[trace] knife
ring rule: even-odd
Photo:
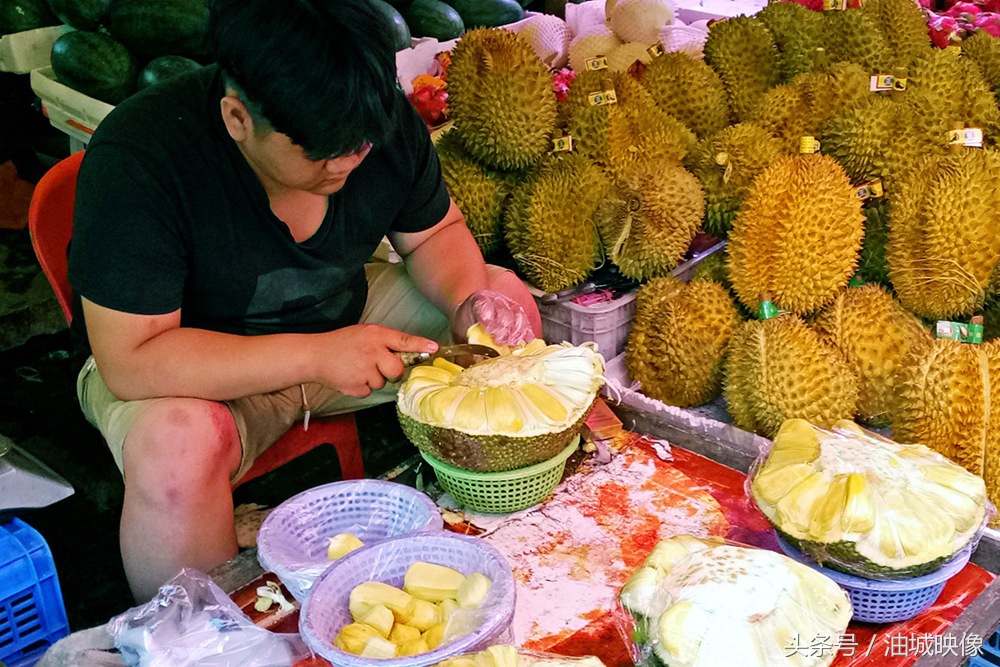
[[[492,347],[476,344],[457,344],[455,345],[441,346],[435,353],[419,352],[400,352],[399,354],[405,366],[409,367],[414,365],[428,362],[438,358],[442,358],[464,367],[467,367],[483,359],[475,359],[476,357],[487,358],[494,358],[499,356],[499,352]],[[466,361],[468,363],[460,363]]]

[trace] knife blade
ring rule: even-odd
[[[457,344],[453,345],[442,346],[434,353],[400,352],[399,354],[405,366],[411,366],[432,361],[438,358],[442,358],[457,363],[456,359],[470,358],[471,362],[466,365],[470,365],[476,361],[475,357],[494,358],[499,356],[499,352],[493,348],[484,345],[474,344]]]

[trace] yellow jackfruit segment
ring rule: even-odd
[[[797,532],[801,535],[807,535],[810,527],[816,501],[828,491],[829,484],[822,473],[817,472],[811,474],[798,484],[793,487],[775,506],[779,519],[779,524],[786,530],[793,533]]]
[[[520,431],[524,424],[524,419],[516,401],[508,390],[496,387],[488,387],[486,391],[485,400],[487,421],[490,428],[497,431]]]
[[[553,423],[565,423],[569,413],[566,408],[560,400],[547,391],[541,386],[533,384],[523,384],[520,389],[524,396],[548,419]]]
[[[374,637],[369,639],[361,653],[361,657],[377,659],[388,659],[397,657],[397,649],[396,645],[380,637]]]
[[[438,605],[441,610],[443,620],[447,621],[448,619],[455,610],[459,608],[457,601],[452,599],[446,599],[439,603]]]
[[[333,645],[340,650],[356,655],[360,655],[364,649],[369,639],[376,637],[381,638],[379,631],[372,627],[361,623],[351,623],[343,627],[334,639]]]
[[[414,612],[407,624],[422,632],[439,623],[443,620],[441,616],[441,611],[435,604],[420,599],[416,599],[414,605]]]
[[[458,590],[465,578],[463,574],[452,568],[436,564],[419,561],[410,565],[404,577],[404,590],[415,598],[430,602],[439,602],[449,599],[456,599]]]
[[[494,662],[497,667],[518,667],[518,654],[517,650],[514,646],[506,645],[495,645],[486,649],[493,658]]]
[[[869,483],[865,476],[857,473],[852,473],[847,476],[846,502],[841,521],[841,527],[845,533],[866,533],[874,527],[875,521],[875,508]]]
[[[516,348],[513,353],[519,356],[528,356],[537,354],[547,347],[547,345],[543,339],[534,339],[521,348]]]
[[[840,526],[847,499],[848,485],[848,475],[843,475],[836,478],[829,484],[828,491],[814,503],[812,520],[809,532],[814,539],[821,541],[836,541],[840,535]]]
[[[946,487],[974,499],[983,497],[985,493],[985,483],[982,478],[972,474],[957,466],[926,466],[920,469],[925,478],[935,484]]]
[[[468,388],[459,386],[449,386],[438,391],[431,393],[421,401],[420,406],[421,411],[429,421],[438,422],[443,422],[447,419],[453,405],[467,394]]]
[[[478,572],[467,575],[457,591],[456,599],[460,607],[464,609],[476,609],[480,607],[487,595],[492,585],[492,580]]]
[[[421,631],[409,625],[396,623],[393,627],[388,637],[390,641],[394,643],[398,646],[417,639],[421,638]]]
[[[392,612],[385,605],[375,605],[359,620],[363,623],[375,628],[384,638],[388,637],[395,623],[395,618]]]
[[[660,640],[669,653],[682,663],[689,664],[696,660],[702,637],[700,633],[691,631],[686,627],[693,613],[699,612],[693,603],[686,601],[679,601],[665,610],[658,620],[658,628]]]
[[[449,384],[455,375],[444,369],[431,365],[421,365],[415,367],[410,371],[409,380],[412,381],[416,379],[423,379],[444,384]]]
[[[453,375],[459,375],[464,369],[460,366],[443,358],[439,357],[432,360],[432,366],[446,371]]]
[[[446,627],[446,623],[441,622],[433,626],[423,633],[422,638],[426,643],[430,650],[436,649],[442,643]]]
[[[472,388],[467,388],[467,392],[460,402],[452,417],[451,422],[455,428],[469,430],[479,430],[485,428],[486,410],[486,394],[484,390]]]
[[[949,487],[938,485],[929,485],[924,491],[927,500],[939,507],[953,523],[957,532],[964,532],[972,528],[980,518],[975,500]]]
[[[329,538],[327,553],[327,560],[336,560],[364,546],[363,542],[355,535],[347,533],[342,533]]]
[[[813,467],[807,463],[796,463],[782,467],[774,468],[767,466],[755,477],[752,487],[758,497],[772,505],[776,504],[787,495],[790,490],[813,472]]]
[[[483,345],[495,349],[502,355],[506,355],[511,353],[511,347],[504,344],[496,343],[492,336],[484,329],[480,323],[475,323],[467,330],[467,339],[470,344],[474,344]]]
[[[349,597],[349,610],[355,621],[365,617],[373,607],[380,605],[387,607],[393,614],[397,622],[406,623],[413,614],[414,606],[414,600],[412,596],[399,589],[384,583],[372,581],[361,583],[353,588]]]
[[[421,637],[398,646],[398,656],[408,656],[421,654],[429,651],[430,649],[426,642]]]
[[[799,442],[784,442],[776,439],[772,448],[766,460],[766,468],[773,469],[798,463],[811,463],[820,457],[821,449],[818,439],[815,444]]]

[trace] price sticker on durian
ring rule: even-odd
[[[893,91],[905,91],[907,88],[907,78],[897,77],[893,77]]]
[[[823,0],[823,11],[843,11],[847,9],[847,0]]]
[[[982,343],[983,339],[984,328],[982,324],[974,323],[967,323],[944,321],[938,321],[935,330],[936,337],[939,339],[948,339],[971,344],[978,344]]]
[[[884,197],[884,190],[880,180],[876,180],[874,181],[862,184],[857,187],[855,192],[858,199],[862,201]]]
[[[608,61],[607,57],[601,56],[590,58],[585,60],[585,66],[587,71],[600,71],[608,68]]]
[[[649,47],[646,52],[653,58],[656,58],[665,54],[666,50],[661,42],[657,42]]]
[[[591,106],[603,106],[617,104],[617,98],[614,89],[610,89],[608,90],[595,92],[588,95],[588,101]]]
[[[866,285],[865,280],[858,274],[854,274],[851,278],[848,284],[849,287],[860,287]]]
[[[896,77],[890,74],[878,74],[870,76],[870,92],[887,92],[895,89],[895,85]]]
[[[814,137],[810,136],[803,136],[800,140],[799,152],[803,154],[819,153],[822,144]]]
[[[720,152],[715,156],[716,163],[724,168],[723,177],[723,182],[728,184],[731,178],[734,167],[733,162],[727,152]]]
[[[960,128],[948,132],[948,143],[951,145],[962,145],[968,147],[983,148],[983,133],[981,128]]]
[[[571,152],[573,149],[573,139],[571,135],[566,135],[553,139],[553,145],[552,152]]]

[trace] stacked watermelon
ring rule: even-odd
[[[481,27],[495,27],[519,21],[523,18],[523,7],[528,1],[508,0],[371,0],[381,5],[396,25],[406,29],[405,39],[400,39],[398,49],[409,47],[409,37],[429,37],[444,41],[454,39],[462,35],[466,29]]]

